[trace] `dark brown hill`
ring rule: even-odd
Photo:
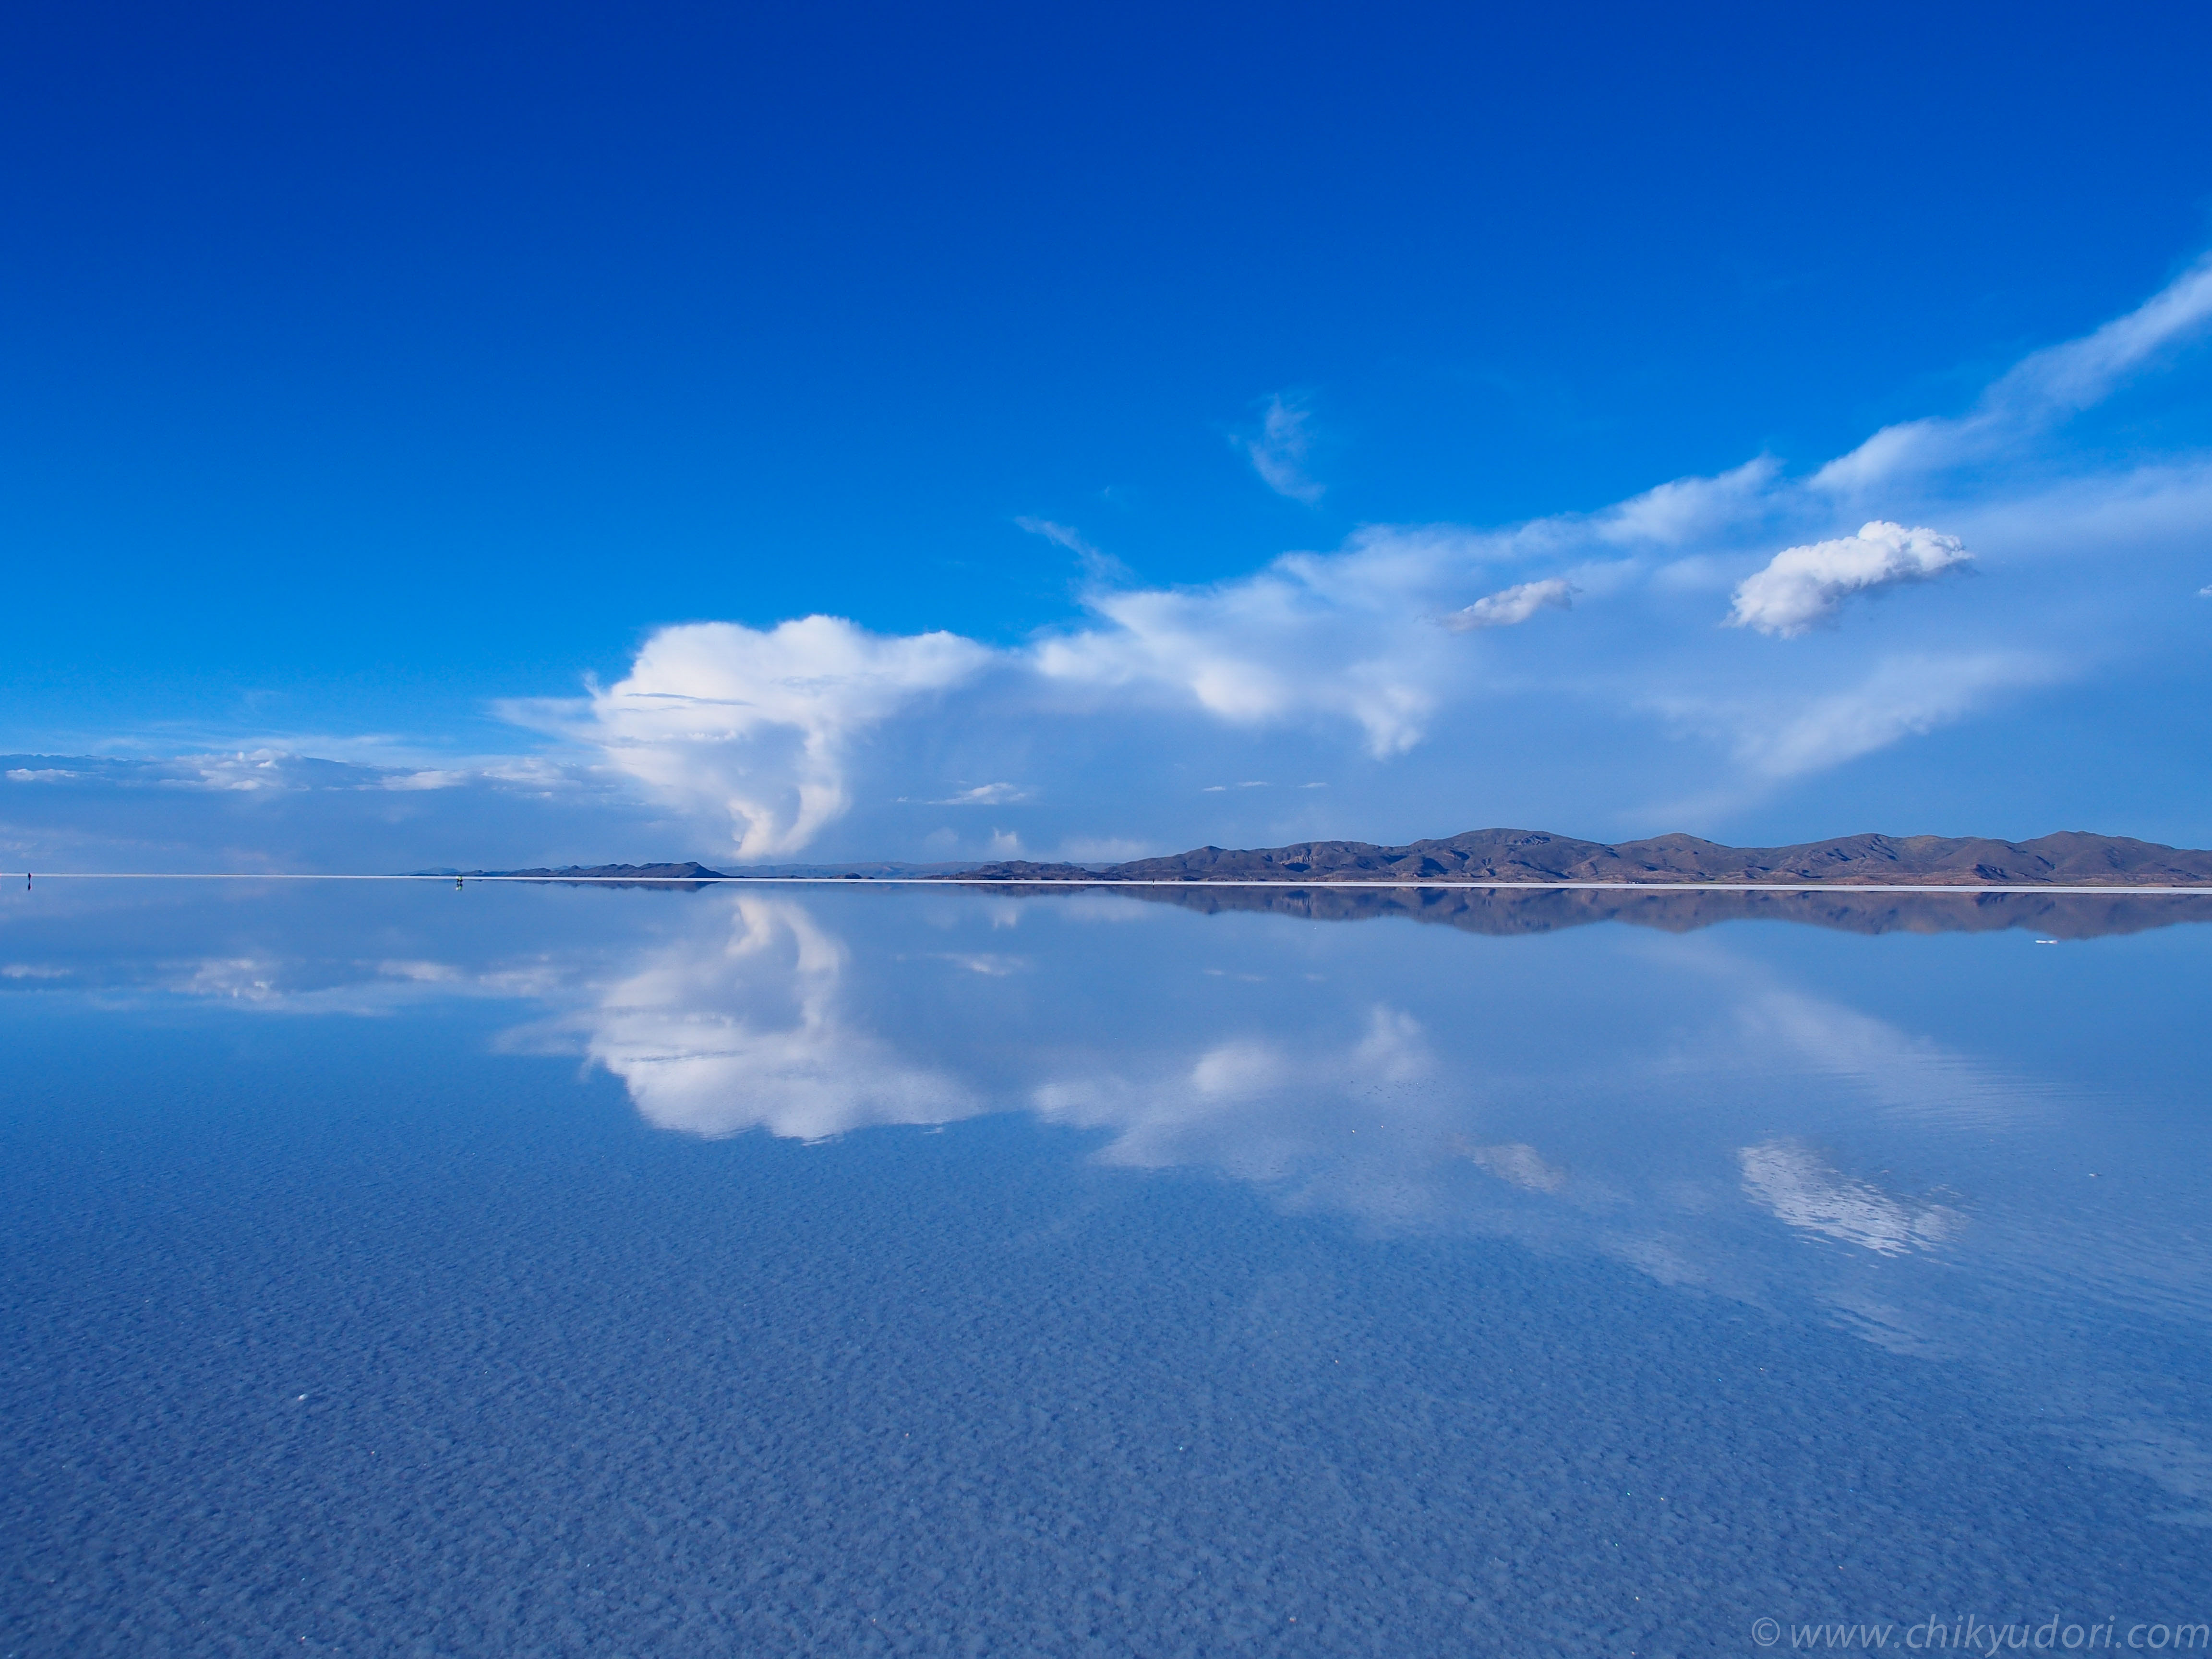
[[[953,878],[962,880],[1206,881],[1496,881],[1503,883],[1577,881],[1873,884],[2111,885],[2212,884],[2212,854],[2084,832],[2062,832],[2021,843],[1977,837],[1858,836],[1784,848],[1737,848],[1680,834],[1608,846],[1541,832],[1499,829],[1393,847],[1352,842],[1317,842],[1269,849],[1229,850],[1211,847],[1096,869],[1018,860],[978,866]]]

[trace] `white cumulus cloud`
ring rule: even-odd
[[[974,678],[992,660],[988,647],[946,631],[896,637],[872,634],[842,618],[817,615],[761,631],[731,623],[696,623],[664,629],[647,641],[625,678],[608,688],[593,687],[581,720],[568,717],[569,729],[603,745],[609,760],[668,800],[729,823],[738,858],[755,859],[799,849],[850,806],[847,747],[856,736],[916,702]]]
[[[1544,608],[1571,609],[1575,589],[1565,579],[1552,578],[1515,585],[1479,600],[1443,618],[1444,626],[1455,633],[1515,625],[1526,622]]]
[[[1877,520],[1868,523],[1854,536],[1789,548],[1776,555],[1766,567],[1736,586],[1729,624],[1790,638],[1834,620],[1846,599],[1855,594],[1919,581],[1971,566],[1972,559],[1958,538],[1928,529]]]

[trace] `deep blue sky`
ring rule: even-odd
[[[76,7],[18,11],[3,50],[5,522],[16,599],[39,617],[7,653],[15,724],[92,706],[96,724],[252,693],[301,699],[566,690],[580,665],[615,671],[648,625],[707,616],[760,623],[825,607],[885,631],[945,626],[1002,638],[1067,609],[1066,558],[1011,523],[1020,514],[1074,520],[1152,580],[1221,576],[1369,519],[1491,521],[1591,506],[1758,452],[1825,458],[1886,419],[1954,407],[2014,354],[2124,309],[2205,237],[2212,106],[2203,88],[2212,19],[2197,7],[1706,9],[1345,9],[1276,5],[1071,13],[1024,8]],[[1327,510],[1272,499],[1224,441],[1256,398],[1304,388],[1335,437]]]
[[[884,634],[946,628],[999,645],[1075,615],[1075,561],[1018,518],[1073,525],[1150,585],[1230,579],[1370,523],[1492,525],[1600,507],[1680,475],[1718,473],[1765,451],[1808,469],[1897,419],[1957,413],[2023,352],[2090,331],[2172,279],[2212,237],[2212,14],[2197,6],[1349,8],[562,7],[19,8],[0,41],[0,526],[11,600],[0,747],[70,750],[270,732],[396,732],[431,742],[488,729],[490,698],[570,694],[586,670],[615,679],[656,625],[714,617],[756,625],[826,610]],[[1304,400],[1319,504],[1272,494],[1233,444],[1276,395]],[[2115,442],[2127,453],[2203,436],[2202,398],[2139,398]]]

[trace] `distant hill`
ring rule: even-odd
[[[622,864],[466,871],[447,869],[416,873],[471,877],[611,883],[690,884],[769,878],[862,879],[883,877],[951,877],[973,867],[964,863],[915,864],[895,862],[873,862],[842,865],[795,865],[747,866],[734,872],[717,871],[694,861],[639,865]]]
[[[865,861],[835,865],[806,865],[746,866],[728,873],[731,878],[904,878],[957,877],[975,867],[972,863],[957,861],[927,863],[893,861]]]
[[[1923,884],[1932,885],[2212,885],[2212,852],[2180,849],[2127,838],[2067,831],[2020,843],[1985,838],[1863,835],[1783,848],[1738,848],[1680,834],[1609,846],[1537,831],[1496,829],[1394,847],[1340,840],[1255,850],[1201,849],[1102,867],[1012,860],[975,866],[953,878],[967,881],[1278,881],[1292,884],[1323,880],[1554,882],[1562,881]]]
[[[437,872],[461,876],[570,880],[659,882],[695,882],[725,879],[722,873],[693,861],[642,865],[615,864],[530,868],[500,871]]]

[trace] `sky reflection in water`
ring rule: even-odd
[[[1407,1651],[1436,1642],[1740,1652],[1752,1619],[2212,1615],[2212,1396],[2203,1378],[2212,1259],[2204,1233],[2202,986],[2212,930],[2137,912],[1947,898],[1796,927],[1665,901],[1617,926],[1532,905],[1331,921],[1235,908],[1262,901],[868,889],[118,889],[58,884],[9,901],[0,967],[24,1087],[10,1109],[9,1417],[26,1480],[6,1503],[10,1650],[418,1640],[447,1650],[866,1650],[983,1643],[996,1650]],[[283,1500],[319,1534],[405,1534],[345,1569],[249,1525],[227,1435],[286,1389],[206,1370],[205,1339],[252,1324],[240,1229],[295,1238],[281,1343],[352,1369],[347,1410],[446,1425],[411,1474],[340,1470],[319,1439],[289,1454],[323,1472]],[[623,1426],[676,1376],[717,1474],[674,1465]],[[151,1331],[122,1285],[187,1271],[203,1312],[191,1332]],[[494,1441],[538,1472],[457,1510],[433,1495]],[[458,1407],[467,1368],[512,1369],[535,1406]],[[84,1484],[128,1441],[136,1519]],[[487,1290],[530,1234],[537,1290]],[[149,1405],[208,1428],[190,1443],[143,1431]],[[478,1137],[430,1166],[389,1138]],[[439,1324],[410,1359],[385,1344],[412,1319]],[[584,1282],[615,1301],[544,1322]],[[118,1542],[142,1527],[193,1540],[168,1552]],[[880,1432],[903,1449],[854,1465],[851,1444]],[[403,1226],[445,1230],[411,1267]],[[529,1393],[590,1372],[562,1406]],[[610,1076],[643,1123],[611,1121]],[[373,1165],[389,1203],[349,1195]]]

